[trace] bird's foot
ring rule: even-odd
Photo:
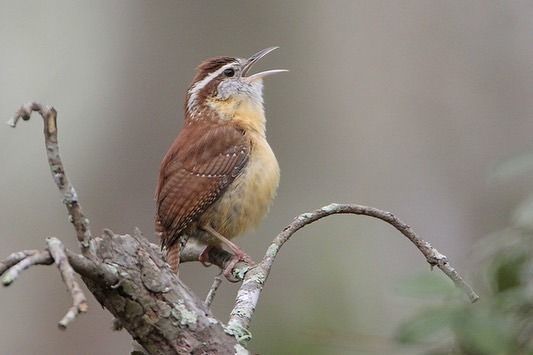
[[[224,269],[223,274],[229,282],[235,283],[241,281],[241,279],[234,276],[232,272],[237,263],[242,262],[240,261],[247,263],[251,268],[256,264],[251,257],[239,249],[239,250],[231,259],[228,264]]]
[[[209,260],[209,253],[213,246],[206,246],[206,247],[199,256],[198,259],[202,264],[203,266],[208,267],[212,265],[211,261],[210,263]]]
[[[232,273],[233,269],[237,263],[242,261],[250,266],[254,266],[255,264],[251,257],[247,254],[239,247],[221,234],[217,231],[211,226],[211,225],[207,224],[203,226],[202,225],[202,229],[210,234],[217,239],[224,245],[233,252],[233,257],[225,268],[223,272],[224,276],[231,282],[238,282],[241,280],[235,277]],[[205,255],[207,258],[209,250],[207,248],[202,254],[207,254]]]

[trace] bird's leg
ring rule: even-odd
[[[209,253],[212,248],[213,250],[213,246],[209,245],[205,247],[205,248],[199,256],[198,259],[202,264],[203,266],[208,267],[212,265],[209,261]]]
[[[235,244],[226,238],[209,225],[206,225],[201,228],[207,232],[220,241],[230,249],[233,253],[233,254],[239,258],[239,261],[244,261],[248,263],[254,263],[251,257],[248,255],[240,248]]]
[[[221,242],[229,248],[233,252],[234,256],[225,269],[223,273],[228,280],[232,282],[238,282],[231,276],[231,272],[236,264],[241,261],[243,261],[251,265],[255,264],[251,257],[235,244],[226,238],[209,225],[206,225],[201,228],[210,234]]]

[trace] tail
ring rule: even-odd
[[[178,271],[180,260],[180,243],[174,243],[167,251],[166,256],[166,260],[175,274],[178,275]]]
[[[181,247],[179,241],[178,243],[174,243],[170,247],[166,244],[168,240],[167,234],[160,220],[156,216],[155,227],[156,234],[160,237],[161,241],[161,249],[167,249],[165,259],[170,266],[172,271],[178,276],[178,271],[180,260],[180,251]]]

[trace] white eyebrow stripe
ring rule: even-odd
[[[197,103],[198,97],[198,93],[212,80],[222,73],[226,69],[230,68],[236,64],[236,62],[231,62],[221,67],[215,71],[207,75],[201,80],[195,83],[188,92],[190,95],[187,105],[188,111],[192,113]]]

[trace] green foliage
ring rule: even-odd
[[[406,345],[425,344],[434,349],[426,354],[485,355],[533,355],[533,194],[525,199],[513,212],[511,218],[511,226],[482,240],[475,249],[480,259],[479,268],[480,281],[477,289],[484,289],[480,301],[474,304],[451,302],[450,292],[436,287],[435,282],[421,278],[407,283],[407,289],[415,290],[418,295],[444,297],[448,299],[444,305],[424,310],[414,316],[400,327],[397,334],[397,340]],[[533,171],[533,153],[527,153],[504,162],[495,168],[489,179],[504,181]]]
[[[484,247],[490,251],[481,264],[483,270],[482,274],[486,290],[477,304],[471,304],[464,302],[450,302],[450,290],[424,277],[409,282],[407,289],[424,296],[445,296],[447,300],[444,305],[424,310],[402,325],[398,331],[397,340],[404,344],[423,344],[437,346],[438,351],[433,350],[430,354],[493,355],[510,355],[533,354],[533,281],[531,275],[533,268],[533,233],[527,230],[516,228],[499,234],[498,238],[488,238]]]

